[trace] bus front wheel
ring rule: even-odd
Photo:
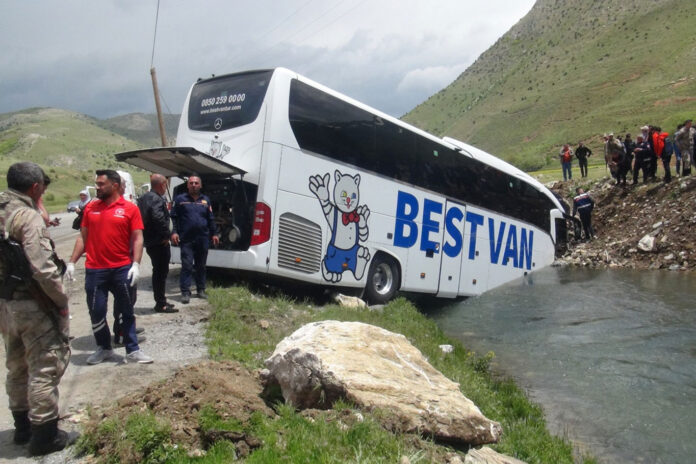
[[[369,304],[385,304],[393,298],[398,290],[400,282],[400,270],[396,261],[390,257],[385,255],[377,255],[372,261],[368,275],[365,290],[365,296]]]

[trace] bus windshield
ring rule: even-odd
[[[216,132],[241,126],[253,122],[257,117],[266,93],[273,70],[222,76],[202,81],[193,86],[189,103],[188,120],[188,125],[191,130]]]

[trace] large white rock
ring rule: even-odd
[[[430,365],[418,349],[411,345],[405,337],[371,325],[355,322],[322,321],[303,326],[278,344],[272,356],[266,360],[267,371],[262,376],[268,387],[278,383],[286,401],[300,408],[329,408],[338,398],[344,398],[363,408],[378,408],[394,414],[400,429],[409,432],[419,432],[442,440],[477,445],[497,442],[501,434],[501,425],[486,418],[474,403],[461,393],[458,384],[448,379]]]
[[[488,447],[483,447],[479,449],[471,449],[467,454],[464,461],[464,464],[525,464],[525,462],[499,453]]]

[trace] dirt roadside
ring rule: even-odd
[[[146,340],[140,345],[143,351],[154,359],[155,363],[148,365],[128,364],[124,362],[125,348],[115,348],[116,358],[92,367],[86,364],[86,359],[96,347],[92,333],[84,291],[84,258],[76,267],[76,281],[67,283],[70,298],[72,349],[71,362],[59,386],[60,398],[61,427],[68,429],[79,429],[79,422],[85,419],[84,412],[88,405],[105,405],[134,392],[141,392],[146,386],[170,376],[180,367],[199,362],[207,357],[207,348],[204,342],[204,326],[207,318],[206,301],[194,298],[189,305],[180,305],[178,283],[180,266],[171,264],[167,287],[167,296],[181,312],[170,314],[155,313],[151,282],[151,267],[148,255],[144,254],[142,262],[137,301],[135,307],[138,327],[144,327]],[[4,343],[0,347],[1,358],[0,375],[4,387],[0,389],[0,463],[26,463],[39,461],[27,456],[26,446],[15,446],[12,442],[14,428],[4,385],[6,375]],[[73,214],[59,214],[63,224],[57,229],[51,230],[60,257],[69,258],[77,232],[70,230]],[[40,462],[65,462],[70,452],[62,452],[43,458]],[[114,301],[110,298],[110,313]],[[110,314],[109,323],[114,322]]]

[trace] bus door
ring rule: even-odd
[[[440,273],[437,297],[456,297],[459,291],[460,273],[463,250],[463,242],[465,223],[465,206],[447,201],[445,209],[444,231],[442,240]]]

